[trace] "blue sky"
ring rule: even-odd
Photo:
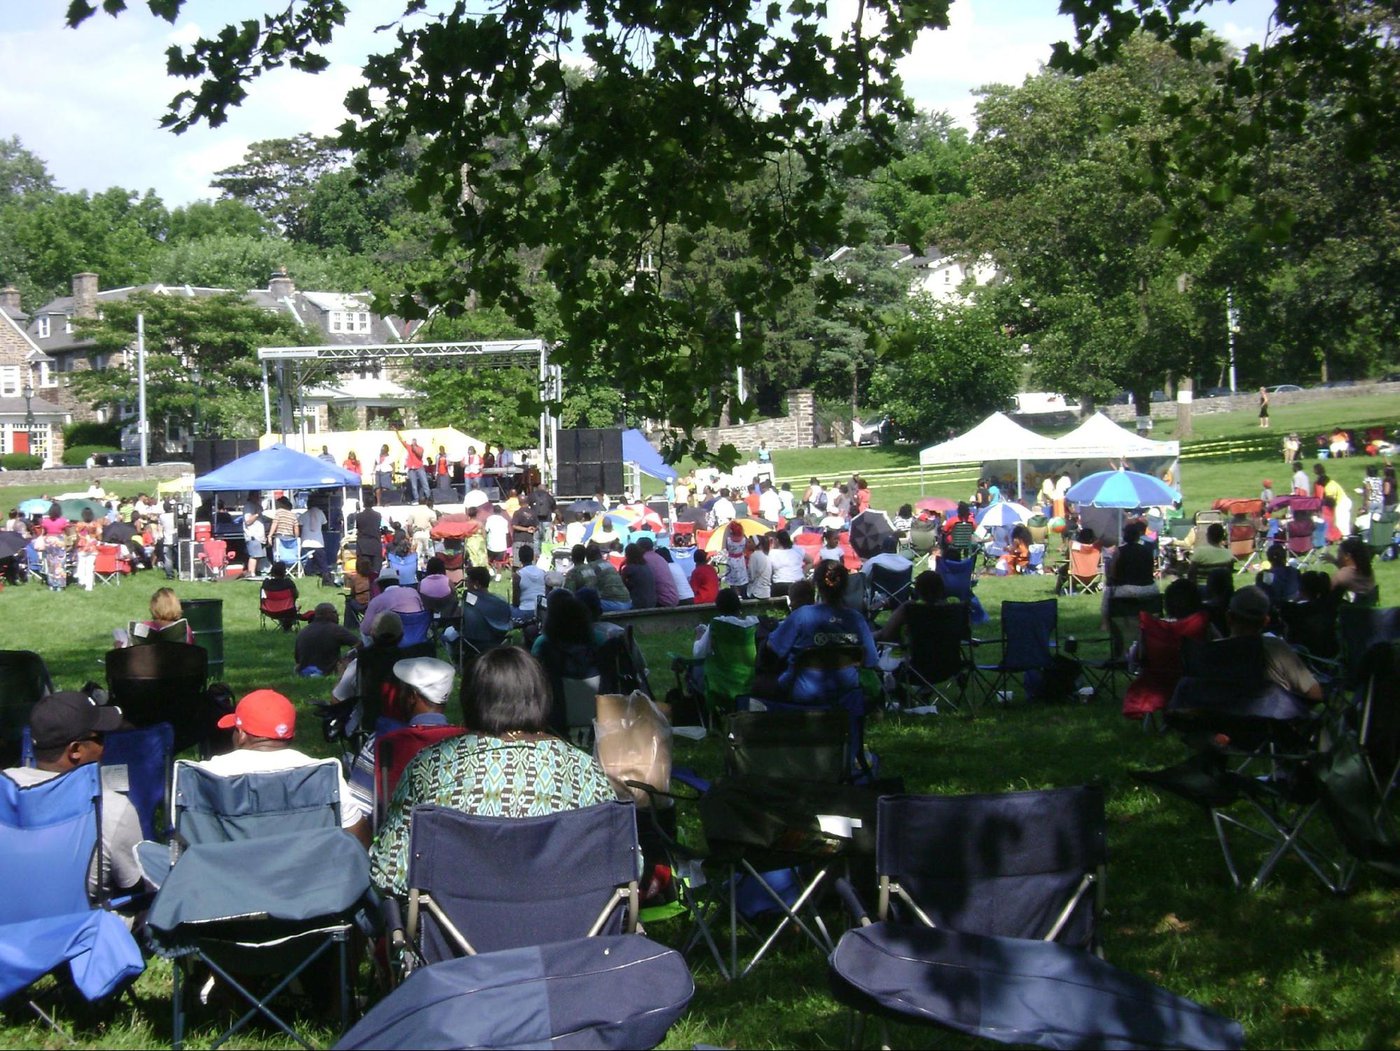
[[[314,77],[284,70],[259,80],[242,106],[221,129],[197,128],[177,137],[158,128],[166,102],[181,86],[164,75],[165,49],[272,7],[272,0],[190,0],[175,27],[149,15],[139,0],[120,19],[98,14],[76,32],[63,27],[66,0],[9,0],[0,37],[0,137],[19,136],[25,146],[42,157],[63,189],[99,191],[115,185],[140,191],[153,188],[170,207],[215,195],[207,185],[216,170],[238,163],[250,142],[304,132],[329,133],[345,118],[340,101],[358,79],[359,63],[367,52],[389,45],[373,31],[402,11],[403,0],[353,0],[346,30],[330,52],[332,68]],[[1070,22],[1056,13],[1056,0],[953,0],[950,30],[924,34],[901,70],[908,90],[923,109],[945,110],[971,128],[975,88],[986,83],[1018,83],[1048,59],[1053,42],[1069,37]],[[1217,2],[1206,11],[1206,22],[1237,46],[1262,39],[1272,0]],[[832,0],[833,18],[851,0]]]

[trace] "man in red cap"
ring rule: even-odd
[[[96,704],[85,694],[69,691],[53,693],[39,701],[31,711],[30,728],[37,768],[15,767],[3,772],[20,786],[36,785],[67,773],[80,766],[101,761],[104,749],[104,734],[118,729],[124,720],[119,707]],[[106,885],[98,885],[96,860],[89,871],[88,890],[94,902],[140,885],[141,871],[135,860],[134,848],[143,838],[138,814],[125,795],[106,786],[105,779],[102,797],[102,850]]]
[[[291,746],[295,735],[296,711],[291,701],[273,689],[260,689],[248,694],[238,702],[234,712],[219,719],[219,728],[234,730],[235,751],[214,757],[199,764],[203,769],[220,776],[233,776],[250,773],[274,772],[314,765],[321,760],[306,755]],[[364,811],[356,804],[342,774],[340,778],[341,826],[368,847],[371,833]]]

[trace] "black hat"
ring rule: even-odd
[[[39,701],[31,711],[30,728],[34,747],[41,750],[60,747],[69,743],[87,738],[94,734],[115,731],[121,726],[123,718],[120,708],[108,705],[98,705],[85,694],[73,691],[53,693]]]

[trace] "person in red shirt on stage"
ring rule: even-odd
[[[397,426],[393,432],[407,452],[405,468],[410,491],[411,501],[416,504],[430,493],[430,489],[424,459],[424,449],[416,437],[410,442],[405,442]]]

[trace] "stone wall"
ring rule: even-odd
[[[727,442],[741,451],[756,450],[762,441],[771,449],[814,448],[818,443],[814,393],[807,388],[786,392],[788,415],[742,424],[695,429],[694,437],[705,441],[712,450]]]
[[[1361,382],[1351,387],[1306,389],[1302,391],[1269,395],[1271,408],[1276,409],[1282,406],[1338,400],[1338,424],[1345,424],[1347,412],[1345,401],[1370,394],[1400,394],[1400,383],[1371,383]],[[1224,397],[1208,398],[1196,398],[1192,403],[1192,416],[1207,415],[1238,410],[1258,410],[1258,390],[1251,390]],[[1137,416],[1135,407],[1131,405],[1100,406],[1100,411],[1115,421],[1132,426]],[[1175,419],[1177,414],[1176,401],[1153,402],[1149,411],[1153,420]]]
[[[67,468],[46,469],[41,471],[16,471],[0,473],[0,488],[41,485],[55,493],[85,489],[94,478],[101,479],[105,484],[113,480],[124,481],[165,481],[193,472],[193,464],[186,462],[164,462],[143,467]]]

